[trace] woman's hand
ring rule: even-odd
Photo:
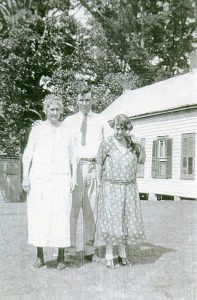
[[[31,192],[30,191],[30,180],[28,176],[26,177],[24,177],[23,180],[22,184],[23,190],[27,193]]]
[[[134,142],[133,152],[137,155],[135,156],[139,157],[141,149],[140,145],[135,143]]]

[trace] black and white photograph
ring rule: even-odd
[[[0,0],[0,237],[0,300],[197,300],[197,295],[197,4],[196,0]]]

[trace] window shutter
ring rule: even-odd
[[[144,176],[144,163],[142,164],[138,164],[137,167],[137,177],[139,178],[143,178]],[[145,150],[145,138],[141,138],[143,139],[140,139],[140,143]]]
[[[172,140],[171,138],[166,140],[167,144],[166,151],[166,178],[172,178]]]
[[[181,179],[194,179],[195,177],[194,171],[195,153],[195,133],[185,133],[187,134],[182,134],[182,136],[181,143],[182,141],[181,148]]]
[[[156,178],[157,176],[157,160],[158,144],[157,140],[155,140],[153,141],[152,152],[152,168],[151,175],[152,173],[152,178]]]

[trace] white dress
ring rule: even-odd
[[[31,162],[30,175],[30,191],[27,197],[28,229],[28,243],[38,247],[66,247],[70,246],[70,221],[71,199],[70,187],[71,175],[70,166],[72,162],[76,160],[75,148],[68,133],[68,131],[61,123],[57,126],[52,126],[48,121],[44,121],[43,123],[32,128],[29,138],[28,143],[23,156],[23,165],[25,169],[25,164]]]

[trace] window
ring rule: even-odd
[[[194,171],[195,153],[195,133],[185,133],[187,134],[182,134],[181,139],[181,179],[194,179],[195,177]]]
[[[165,177],[166,173],[166,156],[167,140],[164,138],[162,138],[158,140],[158,175],[162,177]]]
[[[172,176],[172,139],[169,138],[165,136],[163,137],[158,137],[156,141],[155,139],[153,142],[152,155],[152,177],[155,178],[171,178]]]
[[[138,164],[137,167],[137,177],[139,178],[143,178],[144,176],[144,164]],[[140,143],[143,147],[145,150],[145,138],[141,138],[140,141]]]

